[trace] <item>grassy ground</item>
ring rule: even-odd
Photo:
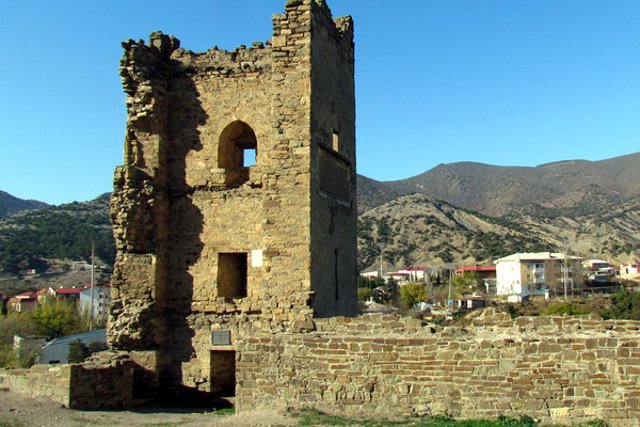
[[[389,426],[396,427],[533,427],[538,425],[532,418],[525,416],[518,418],[500,417],[494,420],[457,420],[447,417],[419,417],[407,419],[399,421],[383,420],[359,419],[328,415],[315,411],[308,411],[297,414],[300,426],[351,426],[374,427],[385,427]],[[593,421],[582,425],[592,427],[605,427],[608,425],[601,421]]]

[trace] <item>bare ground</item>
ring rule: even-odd
[[[201,426],[205,427],[212,426],[294,426],[298,424],[295,418],[274,411],[264,410],[247,411],[240,414],[220,414],[213,410],[206,410],[160,407],[146,407],[132,410],[112,411],[84,411],[69,409],[49,400],[35,399],[5,391],[0,391],[0,424],[13,422],[19,426],[36,427],[62,426],[67,427],[94,426],[159,426],[168,427],[172,426],[189,427]]]

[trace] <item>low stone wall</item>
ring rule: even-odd
[[[35,365],[30,369],[22,369],[0,370],[0,387],[16,393],[23,394],[32,397],[42,397],[47,398],[68,407],[70,402],[70,391],[71,365]]]
[[[29,369],[0,370],[0,387],[16,393],[38,398],[47,398],[73,409],[118,409],[130,406],[132,402],[132,369],[126,364],[117,363],[107,366],[71,364],[72,365],[35,365]]]
[[[237,378],[237,410],[261,407],[295,408],[312,407],[329,412],[364,416],[415,415],[448,415],[465,418],[527,415],[549,422],[578,422],[598,418],[615,425],[640,425],[640,323],[625,321],[610,322],[589,318],[521,318],[514,321],[507,316],[495,315],[476,319],[467,327],[443,328],[424,324],[416,319],[372,315],[355,318],[316,319],[317,332],[250,337],[238,343]]]

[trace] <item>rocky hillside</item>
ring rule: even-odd
[[[92,240],[94,240],[96,256],[105,263],[110,264],[114,261],[115,251],[109,215],[109,193],[88,202],[76,202],[29,212],[0,220],[0,272],[14,273],[27,268],[45,269],[49,259],[89,260]]]
[[[412,194],[403,196],[370,210],[359,216],[358,226],[359,268],[365,268],[378,262],[381,252],[384,263],[397,266],[406,265],[440,265],[453,262],[462,263],[487,262],[498,256],[520,251],[547,250],[547,242],[529,234],[526,228],[506,220],[494,218],[458,208],[446,202],[421,194]]]
[[[494,216],[503,216],[513,211],[536,213],[545,217],[585,215],[596,213],[605,214],[610,208],[633,199],[640,199],[640,152],[630,155],[599,161],[572,160],[541,165],[536,167],[507,167],[465,162],[440,165],[422,174],[404,180],[381,183],[384,189],[375,189],[376,193],[394,191],[399,194],[422,193],[447,201],[456,206]]]
[[[421,194],[404,195],[374,208],[359,216],[358,246],[359,250],[359,267],[363,269],[379,263],[381,251],[384,263],[398,267],[404,265],[422,265],[437,266],[451,262],[457,264],[489,263],[497,258],[516,252],[562,251],[590,258],[602,258],[621,263],[630,262],[640,251],[640,202],[630,202],[609,210],[606,214],[600,213],[570,217],[566,216],[542,217],[524,212],[514,212],[503,218],[492,217],[456,207],[446,202]]]
[[[17,213],[41,209],[50,206],[45,203],[34,200],[25,200],[15,197],[8,193],[0,190],[0,219],[8,217]]]
[[[362,175],[357,175],[357,194],[358,212],[361,213],[365,212],[377,206],[381,205],[394,199],[401,195],[398,191],[394,190],[383,182],[377,181]]]

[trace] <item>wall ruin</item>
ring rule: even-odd
[[[178,390],[183,387],[209,392],[220,389],[213,378],[220,372],[211,361],[227,359],[218,351],[235,352],[235,342],[257,333],[299,331],[314,318],[356,314],[355,102],[353,58],[353,29],[350,17],[333,20],[329,8],[320,0],[288,1],[284,13],[273,16],[273,37],[269,42],[227,51],[215,48],[201,54],[182,49],[177,38],[153,32],[148,43],[126,41],[121,70],[128,112],[124,165],[116,170],[111,211],[117,248],[109,331],[110,345],[117,350],[154,352],[155,366],[149,367],[165,390]],[[212,347],[212,331],[228,333],[226,348]],[[255,154],[255,164],[247,162]]]
[[[508,315],[498,314],[476,318],[469,326],[443,328],[425,324],[421,320],[390,315],[369,315],[351,318],[316,319],[317,331],[311,333],[266,335],[247,338],[240,346],[237,410],[259,407],[275,407],[282,409],[316,408],[327,412],[381,418],[392,416],[445,415],[463,418],[493,418],[503,415],[515,417],[525,415],[547,422],[573,423],[601,419],[613,425],[638,426],[640,417],[640,322],[596,320],[588,317],[555,317],[511,319]]]
[[[237,410],[264,407],[290,408],[313,407],[336,413],[367,415],[445,414],[466,417],[527,414],[552,422],[601,418],[618,425],[639,425],[640,324],[636,322],[606,322],[585,318],[512,319],[496,316],[477,319],[467,328],[438,328],[415,319],[386,316],[349,317],[356,314],[355,104],[352,20],[348,17],[334,20],[324,0],[289,0],[284,13],[273,16],[273,39],[229,52],[215,48],[199,54],[181,48],[177,38],[153,32],[148,43],[127,40],[121,70],[128,112],[124,165],[115,171],[112,213],[117,249],[108,335],[112,348],[128,353],[135,364],[134,385],[143,383],[166,394],[189,390],[236,397]],[[255,154],[255,165],[246,161]]]
[[[16,369],[8,370],[0,369],[0,388],[13,392],[36,398],[47,398],[66,407],[76,409],[122,409],[131,406],[133,398],[133,366],[127,361],[120,360],[101,364],[34,365],[29,369]]]

